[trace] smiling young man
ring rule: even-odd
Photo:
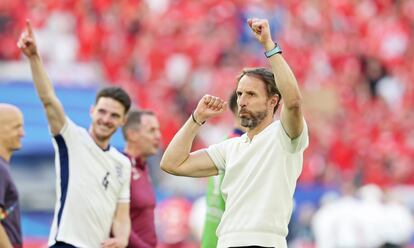
[[[226,206],[217,231],[218,241],[217,248],[240,247],[268,247],[287,248],[286,238],[292,209],[293,195],[297,179],[302,171],[303,153],[308,145],[308,130],[302,114],[301,95],[295,78],[290,68],[282,56],[280,47],[271,38],[268,21],[263,19],[249,19],[248,24],[257,40],[262,44],[273,71],[262,68],[245,69],[237,81],[237,91],[238,114],[242,125],[248,131],[240,137],[232,138],[204,149],[191,152],[192,143],[202,124],[210,118],[221,114],[225,111],[227,103],[217,97],[206,95],[201,99],[191,117],[178,132],[168,146],[161,161],[161,169],[175,175],[201,177],[224,174],[221,189]],[[281,111],[280,120],[274,121],[274,115],[283,96],[284,101]]]
[[[148,158],[156,154],[160,144],[161,137],[160,126],[157,118],[153,112],[142,110],[133,110],[128,114],[126,123],[123,128],[123,133],[126,143],[124,151],[130,158],[132,163],[131,186],[131,201],[130,214],[132,227],[128,247],[133,248],[151,248],[156,247],[157,243],[154,219],[154,212],[156,204],[155,194],[149,173],[147,162]]]
[[[27,26],[20,38],[17,45],[29,60],[35,87],[46,113],[50,131],[53,136],[53,143],[55,150],[57,200],[48,245],[52,247],[96,247],[111,248],[126,247],[130,230],[129,205],[130,191],[130,173],[131,167],[129,159],[109,144],[110,139],[117,129],[123,125],[131,103],[129,96],[121,88],[113,87],[105,88],[97,94],[95,104],[90,110],[91,124],[89,130],[79,127],[66,116],[62,105],[55,93],[52,84],[47,75],[36,47],[36,43],[30,22],[27,20]]]

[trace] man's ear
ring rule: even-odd
[[[279,100],[277,95],[273,95],[271,98],[271,104],[274,106],[276,106],[278,102],[278,100]]]

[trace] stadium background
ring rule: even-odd
[[[340,198],[366,184],[377,184],[385,193],[399,199],[411,212],[414,208],[414,111],[414,0],[331,0],[253,1],[221,0],[42,0],[1,0],[0,8],[0,101],[17,104],[24,111],[26,135],[23,140],[24,147],[12,159],[12,171],[21,195],[25,247],[44,247],[54,205],[54,176],[53,153],[45,116],[33,88],[28,64],[15,45],[27,17],[32,21],[39,48],[51,78],[68,115],[81,125],[87,127],[89,121],[88,110],[94,99],[95,91],[103,85],[118,85],[128,90],[137,107],[155,110],[160,120],[164,147],[187,118],[202,95],[206,93],[214,94],[226,99],[235,86],[235,78],[241,68],[267,65],[261,48],[253,38],[245,23],[247,17],[261,17],[269,19],[274,39],[281,43],[285,57],[295,72],[304,96],[305,115],[310,129],[310,146],[305,153],[304,167],[295,196],[295,207],[291,223],[290,247],[314,247],[312,218],[319,208],[321,199],[333,192]],[[187,241],[187,247],[197,247],[196,235],[189,230],[188,219],[192,225],[200,219],[190,215],[192,203],[204,194],[206,180],[179,178],[167,175],[158,169],[161,152],[151,160],[151,172],[157,191],[157,226],[161,243],[167,244],[181,239]],[[232,117],[229,113],[207,123],[196,143],[196,147],[201,147],[221,140],[231,129]],[[112,143],[119,148],[123,147],[122,137],[118,132]],[[349,217],[345,214],[336,222],[336,226]]]

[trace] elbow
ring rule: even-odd
[[[286,108],[290,111],[300,111],[301,109],[302,103],[303,101],[301,96],[299,95],[293,99],[289,100],[290,101],[284,103]]]
[[[45,107],[49,107],[48,106],[52,105],[53,101],[53,97],[48,94],[39,94],[39,98],[42,103]]]
[[[161,163],[161,165],[160,166],[163,171],[169,174],[176,176],[183,176],[179,171],[177,166],[172,165],[174,164],[169,164]]]
[[[168,167],[166,163],[161,162],[160,164],[160,168],[165,172],[168,172]]]
[[[175,175],[174,170],[173,171],[174,167],[172,166],[171,165],[171,164],[167,162],[166,162],[163,158],[160,163],[160,167],[163,171],[168,173],[171,174]]]

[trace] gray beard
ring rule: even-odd
[[[242,126],[251,129],[253,129],[259,125],[267,116],[267,111],[263,111],[259,112],[255,112],[257,113],[249,112],[247,113],[251,116],[247,117],[240,117],[241,125]]]

